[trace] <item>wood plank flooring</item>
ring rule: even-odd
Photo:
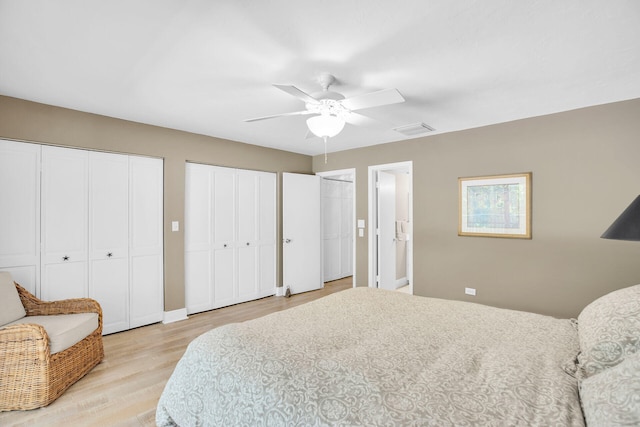
[[[321,290],[294,295],[289,298],[279,297],[269,297],[190,316],[188,320],[167,324],[156,324],[110,335],[104,337],[105,359],[82,379],[71,387],[58,399],[47,407],[28,411],[0,412],[0,426],[155,426],[155,408],[164,387],[176,364],[189,344],[194,338],[211,329],[228,323],[245,321],[296,306],[351,287],[352,282],[351,277],[327,283]]]

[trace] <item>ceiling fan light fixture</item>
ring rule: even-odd
[[[345,121],[339,117],[333,115],[321,114],[307,119],[307,125],[310,131],[315,135],[319,137],[333,137],[341,132],[345,125]]]

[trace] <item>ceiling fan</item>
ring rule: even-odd
[[[397,89],[387,89],[346,98],[341,94],[328,89],[336,80],[332,74],[322,74],[318,79],[323,91],[316,93],[308,94],[292,85],[273,85],[277,88],[305,102],[305,109],[303,110],[260,117],[245,120],[245,123],[286,116],[303,115],[314,115],[306,121],[309,131],[306,138],[317,136],[323,138],[325,143],[327,138],[335,136],[343,130],[345,123],[360,126],[369,126],[381,128],[382,122],[356,112],[358,110],[398,103],[406,101]]]

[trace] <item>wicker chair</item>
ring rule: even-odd
[[[14,282],[27,316],[36,316],[93,312],[98,314],[98,328],[84,339],[68,348],[52,355],[50,351],[49,337],[42,326],[35,324],[10,325],[0,328],[0,411],[33,409],[48,405],[56,399],[68,388],[87,373],[103,359],[104,353],[102,338],[102,311],[100,305],[94,300],[86,298],[46,302],[42,301]]]

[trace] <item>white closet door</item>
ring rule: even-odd
[[[323,234],[323,250],[324,280],[329,281],[340,278],[340,268],[341,246],[340,234],[341,220],[341,189],[339,181],[326,179],[322,179],[322,190],[323,226],[322,230]]]
[[[187,313],[191,314],[209,310],[214,307],[213,292],[213,250],[212,231],[213,181],[213,172],[211,167],[187,162],[186,166],[185,187],[185,294]]]
[[[259,175],[255,172],[243,170],[237,170],[238,179],[237,202],[238,206],[237,213],[238,223],[237,256],[238,264],[237,273],[238,292],[236,301],[241,302],[253,299],[257,293],[258,255],[258,238],[257,234],[259,213],[258,205],[259,201]]]
[[[41,214],[42,242],[42,271],[41,298],[45,300],[55,300],[88,296],[87,256],[88,228],[88,151],[44,146],[42,150],[42,194],[41,198],[42,208]]]
[[[40,145],[0,140],[0,198],[2,205],[0,212],[0,270],[11,272],[13,280],[35,295],[39,295],[40,265],[40,155],[41,149]]]
[[[353,231],[354,227],[353,218],[353,188],[354,184],[351,182],[341,182],[341,224],[341,235],[340,277],[347,277],[353,275]]]
[[[236,250],[237,239],[236,232],[237,224],[236,211],[236,179],[237,175],[235,169],[220,167],[212,167],[214,174],[214,193],[212,210],[213,236],[213,281],[214,303],[215,308],[235,304],[237,296],[237,278],[235,273],[237,269]]]
[[[163,317],[164,302],[163,271],[163,163],[161,159],[138,157],[131,156],[129,160],[129,190],[130,252],[129,256],[130,310],[130,328],[161,321]]]
[[[128,265],[129,225],[129,156],[123,155],[89,152],[89,239],[90,243],[89,260],[89,296],[99,302],[103,311],[103,333],[107,334],[128,329],[129,325],[129,269]]]
[[[276,206],[276,173],[262,172],[258,174],[259,183],[258,196],[258,206],[259,206],[257,242],[258,248],[258,267],[257,278],[258,282],[257,297],[259,298],[275,294],[276,284]]]

